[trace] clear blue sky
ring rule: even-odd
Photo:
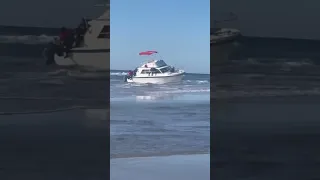
[[[139,52],[149,50],[157,50],[165,61],[169,64],[191,73],[210,73],[210,0],[201,0],[197,1],[193,0],[111,0],[110,5],[110,27],[111,55],[110,64],[112,70],[120,70],[133,69],[147,59],[147,57],[138,55]]]

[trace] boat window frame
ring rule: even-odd
[[[141,70],[140,74],[147,74],[151,73],[151,71],[147,69],[142,69],[144,70]],[[144,73],[145,72],[147,73]]]
[[[102,29],[97,37],[99,39],[110,39],[110,25],[104,25]]]
[[[155,63],[155,65],[159,68],[164,67],[169,65],[163,60],[161,58],[159,61],[158,59]]]

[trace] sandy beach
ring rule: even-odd
[[[199,154],[197,155],[177,155],[169,156],[147,157],[125,158],[119,158],[111,159],[110,165],[111,165],[110,172],[111,170],[110,180],[125,180],[129,179],[138,180],[181,180],[179,179],[188,180],[196,180],[194,179],[209,180],[210,178],[210,154]]]

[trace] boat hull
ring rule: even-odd
[[[139,83],[144,84],[159,84],[174,83],[181,82],[183,78],[184,74],[185,73],[181,73],[176,75],[171,76],[153,77],[134,77],[131,79],[127,79],[127,82]]]
[[[66,57],[62,56],[55,55],[55,63],[60,66],[78,66],[86,68],[101,70],[109,70],[110,63],[109,61],[110,57],[110,53],[101,51],[102,52],[93,52],[87,51],[89,52],[72,52],[70,56],[71,57],[64,58]]]

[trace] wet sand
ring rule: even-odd
[[[109,175],[109,123],[103,114],[100,113],[96,114],[94,110],[89,111],[77,110],[43,114],[15,115],[0,116],[0,172],[0,179],[31,179],[35,180],[52,179],[108,179]]]
[[[110,180],[124,180],[128,179],[139,180],[183,180],[196,180],[194,179],[209,180],[210,178],[210,154],[203,154],[201,155],[180,155],[168,156],[150,157],[128,158],[121,158],[111,159],[111,171]]]

